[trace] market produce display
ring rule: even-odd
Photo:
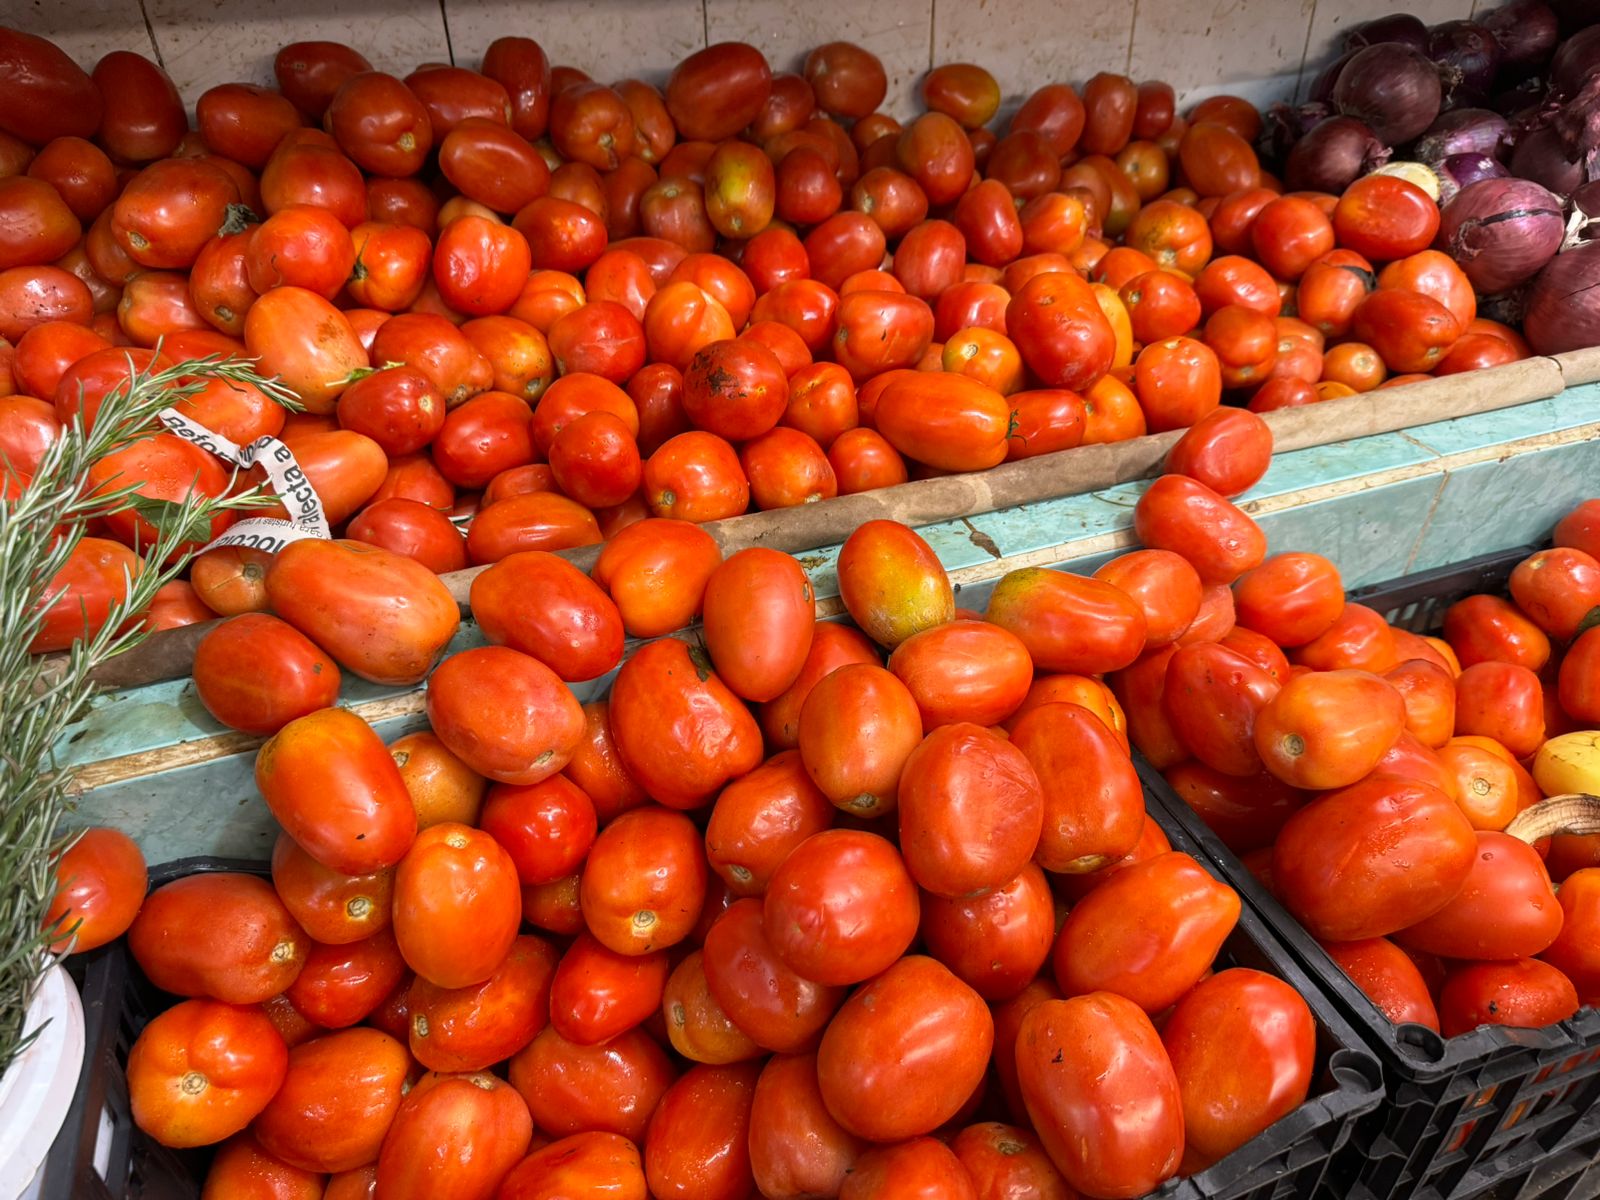
[[[300,397],[291,414],[254,388],[217,386],[179,406],[180,416],[239,445],[280,436],[317,495],[333,532],[410,557],[434,573],[599,542],[647,515],[699,523],[1189,425],[1225,402],[1266,412],[1600,341],[1588,307],[1594,260],[1580,230],[1593,154],[1594,29],[1557,42],[1555,17],[1537,0],[1506,9],[1428,31],[1409,17],[1368,24],[1306,109],[1263,115],[1238,97],[1215,96],[1178,115],[1170,86],[1100,73],[1081,90],[1051,81],[1026,98],[997,139],[998,84],[979,65],[941,65],[922,82],[923,113],[904,123],[877,111],[887,87],[881,63],[848,42],[817,47],[799,74],[780,74],[744,43],[717,44],[686,59],[661,89],[632,78],[607,87],[515,35],[489,45],[477,70],[426,63],[399,80],[338,43],[293,43],[276,56],[277,89],[229,83],[183,98],[156,64],[119,50],[86,73],[46,40],[0,29],[0,456],[23,478],[60,428],[134,373],[216,355],[248,355]],[[148,619],[157,629],[262,607],[263,541],[242,536],[201,556]],[[170,431],[119,450],[100,469],[159,502],[254,481]],[[91,545],[69,577],[66,600],[93,598]],[[1397,145],[1426,163],[1363,174]],[[111,521],[110,541],[149,539],[148,523]],[[1494,91],[1505,118],[1475,107]]]

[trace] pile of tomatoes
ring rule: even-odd
[[[477,70],[428,63],[399,80],[339,43],[293,43],[276,56],[277,89],[226,83],[197,96],[194,125],[162,68],[133,52],[111,52],[87,74],[47,40],[0,27],[0,278],[0,448],[9,488],[30,475],[63,422],[93,413],[129,372],[220,354],[246,354],[300,395],[306,411],[290,415],[253,387],[214,382],[179,411],[239,444],[278,434],[297,455],[337,530],[447,572],[514,553],[595,544],[647,515],[704,522],[1191,424],[1226,398],[1262,411],[1513,360],[1528,352],[1515,331],[1477,317],[1472,286],[1434,242],[1440,214],[1427,194],[1396,176],[1363,177],[1343,195],[1285,194],[1251,149],[1262,119],[1248,102],[1217,96],[1178,116],[1170,87],[1102,73],[1078,91],[1052,82],[1026,98],[1001,139],[989,130],[1002,98],[994,77],[977,65],[941,65],[922,82],[923,114],[903,124],[881,112],[886,74],[873,54],[844,42],[818,47],[798,74],[775,73],[753,46],[721,43],[685,59],[660,89],[636,79],[605,86],[514,35],[492,43]],[[172,434],[157,434],[116,450],[96,472],[160,500],[239,486],[227,466]],[[265,570],[261,554],[233,547],[201,558],[147,618],[155,629],[238,612],[222,591]],[[62,583],[72,611],[101,609],[151,527],[130,513],[81,550]]]

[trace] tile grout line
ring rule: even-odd
[[[930,0],[929,9],[928,68],[930,72],[935,68],[935,49],[937,42],[937,12],[938,0]]]
[[[1427,512],[1420,525],[1416,539],[1406,561],[1405,573],[1409,574],[1413,571],[1416,560],[1420,554],[1438,507],[1442,501],[1451,476],[1451,472],[1447,471],[1440,478],[1439,483]]]
[[[142,18],[154,57],[163,70],[166,70],[161,48],[154,31],[153,23],[148,13],[146,0],[138,0]]]
[[[1131,77],[1135,43],[1136,39],[1139,7],[1139,0],[1133,0],[1130,21],[1127,50],[1125,61],[1124,74]]]
[[[439,0],[439,7],[445,40],[447,55],[452,65],[457,65],[454,52],[446,4],[446,0]]]
[[[710,45],[709,28],[709,4],[710,0],[701,0],[702,20],[702,48],[708,48]]]

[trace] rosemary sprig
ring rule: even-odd
[[[185,544],[204,537],[212,519],[222,510],[255,508],[272,501],[257,489],[219,498],[192,494],[180,502],[151,502],[135,496],[139,482],[95,490],[88,482],[88,467],[113,449],[151,430],[156,415],[218,379],[251,384],[291,410],[300,408],[294,393],[259,375],[249,361],[213,357],[158,371],[130,369],[131,379],[104,398],[91,429],[78,418],[49,449],[16,498],[0,502],[0,1074],[27,1045],[22,1029],[27,1007],[61,930],[43,927],[57,887],[51,854],[61,849],[60,820],[72,806],[72,769],[57,765],[52,750],[69,726],[86,712],[93,694],[90,677],[97,666],[143,640],[136,620],[162,585],[175,578],[187,563]],[[49,661],[28,653],[42,621],[51,582],[81,540],[89,520],[132,505],[159,530],[154,543],[139,548],[144,566],[126,581],[127,593],[98,632],[74,643],[64,655]]]

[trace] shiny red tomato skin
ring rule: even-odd
[[[1448,975],[1439,993],[1440,1032],[1448,1039],[1482,1025],[1497,1025],[1521,1028],[1537,1028],[1570,1018],[1579,1008],[1578,995],[1571,981],[1556,968],[1540,960],[1524,959],[1505,962],[1462,963]]]
[[[782,1055],[812,1051],[846,995],[843,987],[827,986],[802,977],[783,962],[765,935],[762,902],[752,898],[736,900],[707,930],[703,950],[703,965],[709,991],[737,1028],[759,1046]]]
[[[1478,830],[1472,868],[1458,892],[1440,911],[1395,934],[1394,941],[1405,949],[1454,959],[1505,960],[1534,957],[1546,950],[1563,928],[1563,910],[1539,855],[1532,846],[1505,833]]]
[[[111,828],[97,827],[84,830],[53,864],[58,887],[45,918],[45,928],[58,927],[61,937],[53,944],[52,951],[65,951],[70,936],[74,953],[88,952],[121,936],[133,922],[143,902],[148,880],[144,857],[136,843],[124,833]]]
[[[1172,550],[1189,559],[1206,583],[1231,583],[1240,575],[1261,563],[1266,553],[1266,538],[1252,519],[1203,483],[1180,475],[1162,475],[1144,492],[1134,509],[1135,534],[1146,547]]]
[[[995,587],[986,610],[987,619],[1017,635],[1028,649],[1037,670],[1082,674],[1097,674],[1118,670],[1131,664],[1143,649],[1148,625],[1144,612],[1126,593],[1101,580],[1043,568],[1023,568],[1006,574]]]
[[[625,636],[619,611],[607,595],[589,578],[561,557],[538,550],[509,554],[473,577],[470,596],[474,615],[487,639],[537,657],[567,682],[594,679],[608,672],[621,661]],[[526,608],[527,597],[537,593],[541,598],[538,612]]]
[[[643,1148],[646,1174],[653,1195],[660,1200],[746,1200],[754,1183],[748,1143],[751,1106],[760,1064],[751,1062],[717,1066],[697,1064],[677,1080],[662,1097],[650,1121]]]
[[[958,1112],[981,1080],[993,1043],[993,1019],[978,994],[931,958],[909,955],[857,991],[832,1020],[818,1050],[818,1076],[823,1098],[835,1119],[850,1132],[878,1141],[895,1141],[931,1132]]]
[[[1044,1000],[1022,1018],[1017,1044],[1018,1080],[1029,1116],[1051,1158],[1069,1184],[1081,1192],[1102,1197],[1128,1198],[1145,1195],[1178,1170],[1183,1148],[1182,1104],[1178,1082],[1157,1032],[1144,1012],[1123,997],[1101,992],[1066,1000]]]

